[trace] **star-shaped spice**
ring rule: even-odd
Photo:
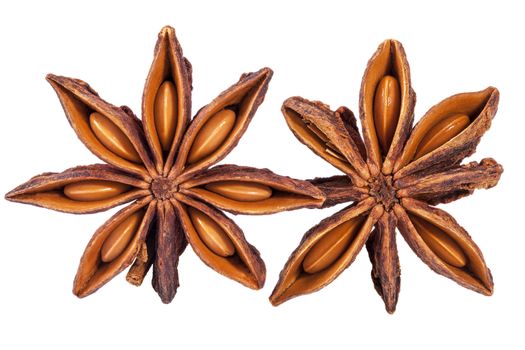
[[[325,206],[352,201],[354,203],[322,221],[306,233],[299,246],[291,255],[270,298],[275,306],[291,298],[319,290],[331,282],[352,263],[366,243],[372,265],[372,278],[376,289],[383,299],[388,313],[394,313],[398,298],[400,283],[400,271],[395,234],[396,226],[414,252],[434,271],[451,279],[463,286],[485,295],[493,294],[493,280],[480,251],[468,234],[451,215],[433,205],[452,201],[470,194],[477,188],[489,188],[496,185],[503,170],[492,158],[461,165],[462,160],[474,153],[479,140],[489,127],[497,109],[499,94],[496,88],[490,87],[482,91],[451,96],[431,108],[412,129],[415,94],[411,88],[409,68],[402,45],[395,40],[388,40],[381,44],[369,62],[362,81],[360,96],[360,115],[363,137],[359,133],[354,115],[349,109],[342,107],[333,112],[324,104],[293,96],[284,102],[282,111],[290,128],[297,138],[318,155],[347,175],[328,178],[319,178],[311,181],[325,191],[327,198]]]
[[[199,111],[190,123],[191,95],[191,65],[183,56],[173,28],[165,27],[160,33],[155,49],[153,62],[144,88],[141,121],[126,107],[116,107],[102,100],[89,85],[79,80],[50,75],[46,78],[56,92],[72,127],[86,147],[107,164],[81,166],[58,173],[46,173],[35,177],[5,195],[8,200],[36,205],[65,212],[83,214],[106,210],[127,202],[133,202],[113,216],[97,230],[83,254],[74,283],[73,292],[81,298],[94,292],[132,263],[126,278],[131,284],[140,285],[149,269],[153,265],[153,286],[163,302],[168,303],[174,298],[178,284],[177,262],[188,242],[204,263],[220,273],[253,289],[262,288],[265,278],[265,267],[257,250],[246,241],[240,228],[218,209],[245,214],[267,214],[304,207],[319,207],[325,199],[323,193],[310,183],[274,174],[268,170],[230,165],[210,167],[222,159],[236,146],[265,95],[272,71],[267,68],[241,76],[240,80]]]

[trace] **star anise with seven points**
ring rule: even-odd
[[[479,140],[489,127],[497,109],[499,94],[497,89],[490,87],[482,91],[451,96],[431,108],[413,128],[413,113],[416,97],[411,87],[409,67],[402,45],[395,40],[388,40],[381,44],[369,62],[362,81],[359,106],[363,137],[359,133],[353,113],[343,106],[334,112],[321,102],[312,102],[299,97],[291,97],[283,103],[282,111],[290,128],[297,138],[315,153],[347,175],[328,178],[319,178],[311,181],[326,192],[327,199],[324,206],[353,201],[354,203],[322,221],[306,233],[299,246],[291,255],[270,298],[275,306],[291,298],[319,290],[331,282],[352,263],[365,244],[372,264],[372,280],[389,313],[393,313],[397,303],[400,285],[400,271],[395,234],[396,226],[412,249],[432,270],[455,281],[465,287],[485,295],[491,295],[493,291],[492,277],[479,249],[464,229],[446,212],[435,207],[436,204],[450,202],[470,194],[477,188],[489,188],[496,185],[503,170],[492,158],[461,165],[462,160],[474,153]]]
[[[220,273],[253,289],[262,288],[265,278],[265,267],[257,250],[246,241],[240,228],[218,209],[245,214],[267,214],[304,207],[319,207],[325,199],[323,193],[310,183],[274,174],[268,170],[230,165],[210,167],[222,159],[236,146],[265,95],[272,71],[267,68],[241,76],[240,80],[199,111],[190,123],[192,66],[183,56],[173,28],[165,27],[160,33],[155,49],[154,58],[144,89],[142,105],[142,120],[137,119],[128,107],[116,107],[102,100],[89,85],[79,80],[50,75],[46,78],[56,92],[72,127],[87,148],[106,163],[73,168],[60,173],[46,173],[35,177],[5,195],[8,200],[36,205],[65,212],[82,214],[103,211],[127,202],[134,202],[116,213],[97,230],[83,254],[74,283],[73,292],[81,298],[94,292],[131,264],[126,279],[133,284],[140,285],[149,269],[153,265],[153,286],[165,304],[173,300],[178,284],[177,261],[188,243],[204,263]]]

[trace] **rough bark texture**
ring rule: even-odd
[[[107,210],[117,206],[131,201],[149,195],[150,191],[148,190],[149,184],[114,167],[106,164],[94,164],[96,165],[80,166],[68,169],[60,173],[43,173],[18,186],[14,189],[6,194],[5,198],[10,201],[33,205],[63,212],[79,214],[94,213]],[[108,199],[88,202],[84,201],[77,201],[67,198],[63,192],[64,186],[90,180],[101,180],[114,182],[129,185],[131,188],[126,192]]]
[[[475,189],[488,189],[493,187],[498,183],[504,168],[491,158],[486,158],[479,163],[473,162],[442,172],[429,175],[419,178],[412,176],[408,176],[397,181],[396,185],[399,189],[396,194],[400,197],[410,197],[419,199],[433,205],[450,202],[473,193]]]
[[[394,211],[398,221],[398,227],[401,233],[409,245],[419,258],[437,273],[449,278],[464,287],[485,295],[491,295],[493,291],[493,282],[491,273],[485,262],[481,251],[473,241],[467,231],[457,223],[455,219],[444,211],[414,199],[404,199],[401,206],[395,206]],[[409,212],[420,217],[446,230],[461,248],[468,258],[468,264],[462,268],[456,268],[443,261],[422,239],[406,213]]]
[[[263,68],[256,72],[243,74],[238,82],[223,92],[209,104],[200,109],[190,124],[184,136],[174,165],[168,176],[180,176],[181,182],[191,177],[198,171],[206,169],[220,161],[230,153],[237,145],[249,125],[259,106],[263,101],[273,74],[272,70],[268,68]],[[206,121],[217,111],[233,104],[237,106],[242,105],[246,106],[243,114],[238,113],[236,123],[231,135],[219,149],[195,164],[186,164],[186,159],[195,138]]]
[[[359,133],[353,113],[344,106],[333,112],[322,102],[292,96],[283,102],[282,112],[290,128],[298,140],[346,175],[308,180],[323,192],[326,198],[322,208],[353,201],[352,209],[367,203],[385,211],[366,243],[372,266],[372,279],[390,314],[395,311],[400,288],[400,270],[395,233],[397,227],[416,254],[434,271],[451,279],[463,286],[485,295],[492,294],[492,278],[479,250],[466,231],[447,213],[431,206],[456,200],[473,193],[475,189],[495,187],[504,169],[492,158],[461,165],[464,158],[473,154],[482,136],[489,128],[497,109],[499,91],[492,87],[481,91],[454,95],[442,101],[430,109],[413,129],[413,113],[416,96],[410,84],[410,71],[403,46],[395,40],[385,40],[369,61],[362,81],[359,99],[363,138]],[[311,241],[326,233],[322,230],[340,217],[336,214],[309,230],[282,270],[279,281],[270,300],[275,306],[297,295],[313,292],[328,284],[336,275],[339,259],[335,259],[318,274],[328,274],[330,278],[320,278],[315,282],[309,281],[297,266],[303,261],[305,251],[311,249]],[[322,241],[328,243],[320,246],[326,257],[340,250],[346,236],[339,234],[338,239]],[[452,136],[447,122],[452,115],[463,118],[462,127]],[[399,86],[399,93],[384,89],[378,92],[380,83],[385,81]],[[388,113],[375,110],[376,96],[391,108]],[[341,255],[353,254],[351,243]],[[399,106],[399,114],[392,114],[394,106]],[[381,132],[376,132],[376,122],[381,124]],[[421,155],[420,146],[430,149]],[[316,258],[321,253],[316,250]]]
[[[397,302],[400,289],[400,278],[401,272],[397,250],[395,233],[397,222],[395,216],[391,213],[385,212],[376,225],[376,229],[372,233],[366,245],[372,265],[371,277],[376,290],[383,300],[388,313],[395,312]]]
[[[324,200],[324,193],[308,182],[277,175],[265,169],[230,166],[210,167],[225,157],[238,143],[263,100],[273,73],[269,67],[255,72],[242,74],[239,81],[227,89],[209,104],[200,109],[190,123],[192,76],[192,66],[184,55],[173,28],[166,26],[160,31],[153,55],[153,61],[144,87],[141,119],[127,106],[118,107],[103,100],[96,91],[83,81],[49,74],[47,80],[56,92],[67,118],[80,140],[97,156],[108,164],[72,168],[61,173],[44,173],[17,187],[6,195],[6,199],[66,212],[82,214],[103,211],[124,203],[135,201],[106,222],[95,234],[86,249],[75,280],[74,293],[82,297],[95,291],[133,262],[126,279],[134,285],[140,285],[153,265],[152,284],[164,303],[172,301],[179,284],[177,268],[179,258],[188,243],[183,228],[195,231],[183,209],[186,204],[199,208],[228,230],[236,246],[237,254],[231,259],[230,270],[223,268],[223,260],[202,252],[206,250],[198,239],[191,240],[199,247],[193,247],[210,267],[254,289],[262,287],[265,279],[265,267],[257,250],[248,243],[235,223],[214,208],[222,208],[247,214],[264,214],[306,207],[320,207]],[[191,192],[191,186],[183,187],[199,179],[205,182],[236,180],[240,178],[248,182],[260,182],[270,184],[275,195],[262,203],[252,203],[252,208],[228,206]],[[188,164],[187,159],[196,137],[209,119],[225,107],[235,113],[234,125],[224,139],[211,141],[219,144],[210,154],[193,164]],[[125,224],[135,225],[134,212],[147,205],[148,209],[144,217],[142,226],[132,234],[132,240],[123,248],[114,243],[128,236],[116,238],[110,235],[115,232],[123,234],[118,225],[129,217]],[[163,102],[165,109],[160,115],[163,123],[157,124],[156,101],[160,86],[167,82],[170,98]],[[92,192],[73,200],[65,195],[65,186],[78,183]],[[101,250],[107,238],[120,255],[110,262],[102,263]],[[98,199],[103,191],[116,193],[129,185],[130,189],[108,198]],[[95,180],[114,182],[101,190],[101,185],[81,182]],[[92,127],[94,112],[101,125]],[[204,139],[216,137],[210,132],[201,135]],[[160,135],[171,144],[160,144]],[[240,274],[231,273],[239,266]],[[179,203],[179,198],[186,198],[185,202]]]
[[[73,286],[73,293],[79,297],[85,297],[95,292],[132,263],[137,254],[139,242],[142,242],[148,230],[156,210],[150,204],[152,198],[144,198],[119,211],[103,224],[95,233],[88,244],[81,258]],[[110,262],[104,262],[101,258],[101,251],[105,240],[116,226],[131,215],[144,208],[145,206],[149,206],[140,223],[129,244],[123,252],[117,258]]]
[[[335,214],[325,219],[305,233],[298,247],[290,256],[279,276],[279,280],[272,293],[270,300],[273,305],[278,305],[292,298],[317,291],[329,284],[351,265],[362,248],[365,244],[374,225],[382,214],[383,210],[381,206],[374,206],[374,199],[369,199],[343,209]],[[304,271],[302,264],[306,256],[319,240],[325,235],[333,229],[349,220],[360,216],[365,217],[366,219],[351,242],[345,253],[335,260],[331,266],[314,274],[310,274]]]
[[[326,178],[316,178],[308,181],[319,188],[324,194],[326,198],[323,204],[322,208],[330,207],[342,203],[362,200],[369,197],[368,192],[366,189],[352,185],[351,179],[347,176],[333,176]]]
[[[219,273],[240,283],[252,289],[260,289],[264,284],[266,276],[266,268],[258,250],[247,241],[241,229],[229,218],[217,210],[201,202],[185,196],[179,193],[173,203],[181,220],[181,224],[186,238],[194,251],[205,264]],[[198,210],[217,223],[224,231],[235,247],[235,252],[234,256],[224,257],[214,254],[202,241],[195,229],[192,221],[187,213],[188,206]]]
[[[179,285],[178,269],[177,269],[179,257],[183,252],[187,244],[181,225],[170,202],[159,202],[158,209],[158,215],[156,231],[156,256],[153,265],[153,276],[152,283],[153,287],[164,303],[170,303],[173,299]]]
[[[278,175],[267,169],[258,169],[233,165],[220,165],[199,173],[180,185],[180,192],[198,199],[235,214],[267,214],[301,208],[316,208],[322,205],[325,197],[322,191],[308,182],[296,180],[289,177]],[[259,202],[240,202],[232,200],[226,200],[204,189],[205,184],[221,181],[233,181],[231,180],[249,183],[257,183],[269,186],[272,190],[272,196],[266,200]]]

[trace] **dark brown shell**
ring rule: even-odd
[[[271,303],[275,306],[297,296],[314,292],[321,289],[330,283],[342,273],[355,259],[357,255],[365,244],[374,225],[382,214],[383,210],[381,206],[374,206],[375,202],[371,199],[367,199],[357,204],[344,209],[322,221],[307,232],[303,237],[298,247],[291,255],[280,274],[278,282],[274,289],[270,298]],[[314,274],[308,274],[302,270],[302,263],[306,255],[315,244],[328,232],[342,223],[359,216],[367,216],[359,231],[346,251],[340,258],[327,268]]]
[[[167,175],[172,166],[184,133],[190,121],[191,113],[191,65],[187,59],[183,57],[182,49],[175,35],[175,30],[171,27],[165,26],[159,34],[158,40],[155,46],[154,57],[146,82],[143,93],[142,110],[142,117],[145,135],[151,150],[156,167],[157,173]],[[154,102],[159,86],[166,80],[173,81],[176,87],[177,97],[177,124],[174,138],[169,153],[165,156],[161,148],[154,121]]]
[[[397,196],[401,198],[407,197],[416,198],[433,205],[450,202],[473,193],[475,189],[487,189],[495,186],[498,182],[501,176],[503,169],[501,165],[491,158],[485,158],[480,163],[474,162],[452,168],[444,172],[436,173],[422,177],[408,176],[396,181],[397,192]]]
[[[376,177],[381,170],[385,175],[391,174],[394,163],[401,151],[410,132],[413,120],[413,111],[416,97],[411,87],[410,70],[404,49],[400,42],[393,40],[387,40],[382,43],[369,61],[362,80],[359,102],[360,117],[363,128],[363,136],[368,156],[367,160],[371,173]],[[376,88],[380,80],[387,74],[395,76],[400,84],[401,96],[401,108],[396,130],[387,154],[382,155],[376,133],[373,114],[373,102]]]
[[[324,194],[316,187],[305,181],[301,181],[275,174],[267,169],[258,169],[233,165],[221,165],[202,172],[180,185],[180,192],[208,203],[218,208],[226,210],[235,214],[249,214],[253,215],[268,214],[289,210],[307,207],[313,208],[318,207],[324,202]],[[231,181],[233,180],[264,184],[273,190],[272,196],[265,200],[253,202],[242,202],[226,198],[220,195],[209,191],[203,187],[207,184],[219,181]]]
[[[396,180],[411,174],[426,170],[438,171],[442,168],[459,163],[465,158],[473,154],[481,138],[490,127],[497,110],[499,99],[499,92],[495,87],[490,87],[479,92],[456,94],[442,101],[430,109],[415,126],[401,154],[394,167]],[[411,160],[417,147],[430,123],[434,123],[436,119],[459,113],[468,115],[472,121],[470,125],[458,135],[440,147],[416,160]]]
[[[179,193],[172,202],[178,213],[187,241],[198,256],[206,265],[223,275],[236,281],[252,289],[260,289],[264,285],[266,274],[265,264],[261,258],[258,250],[247,242],[241,229],[230,219],[220,212],[198,201],[192,199]],[[186,206],[192,207],[202,212],[213,220],[225,231],[235,248],[235,255],[228,257],[224,257],[214,254],[202,241],[197,234],[190,218],[187,212]]]
[[[138,251],[139,243],[145,240],[146,236],[149,232],[150,224],[155,214],[155,202],[151,202],[151,198],[146,197],[121,210],[114,215],[97,230],[88,244],[81,259],[74,282],[73,293],[79,297],[84,297],[93,293],[130,265],[136,257]],[[148,207],[140,225],[131,241],[123,253],[116,259],[108,263],[102,262],[100,255],[101,248],[105,240],[116,226],[130,215],[145,207]]]
[[[272,70],[268,68],[264,68],[259,71],[242,75],[239,81],[223,92],[209,104],[200,109],[192,121],[182,141],[178,155],[175,163],[169,174],[170,177],[180,176],[181,182],[189,178],[198,171],[205,169],[215,164],[227,156],[237,144],[247,128],[259,106],[263,101],[270,81],[273,74]],[[213,115],[222,109],[229,106],[236,107],[236,121],[234,126],[228,137],[220,147],[211,154],[191,165],[186,164],[187,157],[195,138],[200,130]]]
[[[67,117],[72,127],[79,138],[91,152],[104,161],[115,166],[124,171],[140,176],[146,180],[157,174],[150,155],[141,123],[123,110],[101,99],[95,91],[86,83],[80,80],[48,74],[46,78],[57,94]],[[89,114],[94,111],[98,112],[113,122],[128,138],[143,161],[143,165],[133,163],[120,157],[109,150],[97,139],[89,125]]]
[[[145,196],[150,195],[149,184],[126,173],[114,167],[104,164],[96,164],[98,165],[81,166],[69,169],[59,173],[45,173],[34,177],[6,194],[6,199],[11,201],[34,205],[63,212],[80,214],[100,212]],[[103,200],[86,202],[87,201],[75,201],[65,196],[61,189],[66,185],[87,180],[102,180],[111,181],[132,186],[130,190],[114,197]]]
[[[491,295],[493,291],[493,285],[492,276],[485,262],[482,254],[480,250],[472,240],[467,232],[456,222],[454,218],[444,211],[430,206],[422,202],[412,199],[406,198],[401,201],[401,205],[397,205],[393,208],[398,221],[398,226],[401,233],[409,245],[418,256],[422,260],[435,272],[451,279],[464,287],[485,295]],[[469,262],[467,266],[463,268],[459,268],[449,265],[438,257],[426,244],[420,236],[407,215],[406,210],[430,222],[448,233],[452,238],[461,248],[467,257]]]
[[[319,156],[348,175],[356,185],[363,186],[370,175],[364,159],[361,155],[359,147],[353,140],[351,136],[347,131],[348,121],[344,122],[341,118],[341,114],[331,111],[327,106],[317,102],[312,102],[300,97],[291,97],[284,101],[281,110],[290,129],[300,142],[304,144]],[[332,156],[326,152],[326,143],[315,134],[308,130],[306,122],[314,124],[332,144],[336,145],[343,159]]]
[[[186,248],[187,242],[182,227],[181,221],[170,201],[159,201],[157,204],[157,212],[156,229],[154,243],[155,241],[155,256],[153,264],[153,274],[152,283],[153,287],[164,303],[170,303],[174,298],[179,285],[178,270],[178,264],[179,258]]]
[[[372,270],[371,274],[375,289],[382,298],[385,304],[385,307],[388,313],[393,313],[395,310],[400,289],[400,278],[401,274],[399,260],[396,243],[396,232],[397,220],[393,213],[385,211],[376,224],[376,228],[372,233],[366,245],[372,265]]]
[[[369,197],[367,189],[360,187],[354,185],[348,176],[334,176],[326,178],[316,178],[308,181],[322,191],[326,198],[323,204],[322,208],[329,207],[342,203],[364,200],[365,198]]]
[[[402,45],[394,40],[385,40],[368,63],[362,82],[360,94],[360,116],[364,141],[360,137],[353,113],[343,106],[333,113],[323,102],[306,100],[300,97],[291,97],[283,102],[282,111],[290,129],[299,140],[332,165],[343,171],[346,175],[308,180],[320,189],[326,197],[322,208],[353,201],[352,208],[368,203],[376,208],[384,208],[384,213],[374,221],[375,229],[367,238],[367,247],[372,265],[372,280],[389,313],[395,312],[400,286],[400,270],[396,244],[395,231],[396,225],[415,253],[436,272],[454,280],[463,286],[489,296],[493,287],[490,273],[477,246],[449,214],[430,205],[450,202],[471,194],[478,188],[491,188],[497,184],[504,168],[491,158],[462,165],[463,159],[473,153],[483,134],[487,131],[496,112],[499,96],[497,89],[490,87],[482,91],[455,95],[432,107],[412,130],[413,114],[416,96],[410,85],[410,71]],[[335,274],[327,273],[328,278],[313,282],[297,267],[313,240],[323,234],[323,228],[332,224],[338,213],[309,230],[282,270],[279,281],[270,299],[275,306],[295,296],[315,291],[329,283]],[[400,114],[382,114],[378,116],[383,132],[380,141],[376,130],[374,108],[377,86],[385,76],[392,76],[400,83]],[[435,149],[414,159],[419,144],[426,135],[437,137]],[[347,236],[335,231],[334,240],[328,239],[318,246],[328,252],[325,244],[332,245],[333,251],[339,252]],[[461,117],[453,132],[433,129],[437,124],[453,116]],[[315,250],[313,255],[318,266],[325,267],[326,261],[331,262],[336,253],[327,258]],[[309,260],[306,270],[316,272]],[[362,166],[359,158],[366,159],[366,166]],[[387,98],[398,98],[394,87],[393,95]],[[465,113],[470,118],[465,121]]]

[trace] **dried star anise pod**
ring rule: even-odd
[[[455,281],[465,287],[485,295],[491,295],[493,291],[492,277],[480,251],[468,234],[449,214],[433,205],[449,202],[471,194],[476,188],[489,188],[496,185],[503,170],[493,159],[484,159],[479,163],[460,164],[463,159],[473,154],[481,137],[489,128],[497,109],[499,94],[497,89],[490,87],[482,91],[451,96],[431,108],[412,129],[415,94],[411,88],[409,67],[402,45],[395,40],[387,40],[381,44],[369,62],[362,81],[359,106],[363,137],[359,133],[353,112],[342,106],[334,112],[321,102],[312,102],[299,97],[288,98],[283,104],[282,111],[290,128],[297,138],[319,156],[347,175],[328,178],[319,178],[312,180],[326,195],[325,207],[350,201],[354,203],[322,221],[306,233],[299,246],[291,255],[270,298],[275,306],[291,298],[319,290],[331,282],[352,263],[365,244],[372,264],[372,280],[389,313],[393,313],[397,303],[400,285],[400,271],[395,234],[396,226],[414,252],[434,271]]]
[[[246,241],[240,228],[218,209],[245,214],[267,214],[304,207],[319,207],[325,199],[323,193],[310,183],[274,174],[268,170],[230,165],[210,167],[222,159],[236,146],[265,95],[272,71],[267,68],[241,76],[240,80],[199,111],[190,123],[192,66],[184,57],[173,28],[167,26],[161,30],[155,49],[153,62],[144,88],[141,121],[126,107],[116,107],[102,100],[89,85],[79,80],[50,75],[46,78],[57,93],[68,120],[80,139],[91,152],[107,163],[73,168],[60,173],[46,173],[35,177],[5,195],[8,200],[35,205],[64,212],[81,214],[99,212],[130,201],[135,201],[115,214],[97,230],[83,254],[74,283],[73,293],[82,298],[94,292],[131,264],[127,277],[130,283],[140,285],[149,269],[153,265],[153,286],[163,302],[168,303],[173,299],[179,284],[177,268],[179,258],[188,243],[204,263],[218,272],[253,289],[262,288],[265,278],[265,267],[257,250]]]

